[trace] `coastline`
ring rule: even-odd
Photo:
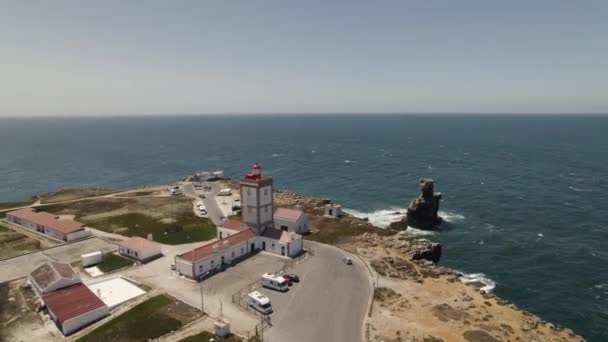
[[[478,282],[472,281],[468,284],[462,282],[457,271],[442,267],[426,260],[411,260],[411,254],[430,240],[407,233],[400,234],[387,228],[378,227],[367,220],[346,213],[339,219],[323,217],[323,207],[327,200],[322,198],[307,197],[290,191],[276,190],[275,197],[275,206],[299,206],[309,215],[312,232],[306,239],[329,244],[356,254],[365,260],[377,280],[370,311],[363,328],[368,337],[388,341],[400,341],[405,338],[414,338],[432,341],[453,340],[474,341],[484,337],[487,342],[503,338],[521,340],[548,339],[562,341],[585,340],[568,329],[554,325],[490,293],[482,293]],[[160,191],[163,186],[137,188],[103,194],[99,196],[67,199],[67,202],[113,197],[153,190]],[[39,200],[29,205],[41,205]],[[60,202],[49,202],[44,205],[52,205]],[[53,193],[64,195],[64,190]]]

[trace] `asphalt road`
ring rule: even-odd
[[[271,300],[274,312],[271,316],[272,327],[264,332],[265,341],[291,341],[295,342],[324,341],[347,342],[362,341],[362,325],[372,291],[369,272],[364,264],[357,258],[335,247],[306,241],[306,244],[314,249],[315,255],[307,261],[294,266],[294,272],[300,276],[300,282],[293,285],[288,292],[284,293],[277,292],[267,289],[262,290]],[[350,255],[353,261],[353,265],[346,265],[341,259],[346,255]]]
[[[220,191],[222,185],[218,182],[207,182],[212,187],[210,192],[199,190],[194,189],[193,183],[187,183],[183,185],[183,193],[187,196],[193,198],[199,199],[198,195],[204,194],[206,198],[202,200],[207,210],[207,214],[210,220],[216,225],[220,225],[222,220],[223,214],[217,203],[215,199],[216,194]]]

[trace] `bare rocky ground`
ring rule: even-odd
[[[563,329],[541,319],[491,294],[481,293],[478,287],[460,282],[456,273],[427,261],[412,261],[413,249],[421,243],[419,239],[398,234],[390,236],[379,236],[375,234],[365,234],[356,238],[346,248],[357,252],[365,258],[378,274],[378,288],[375,294],[375,299],[369,320],[369,334],[373,341],[490,341],[579,341],[584,340],[569,329]]]

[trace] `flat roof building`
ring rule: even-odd
[[[281,230],[301,234],[307,233],[309,231],[308,224],[308,220],[305,214],[302,209],[297,208],[293,209],[287,208],[278,208],[274,214],[274,228]]]

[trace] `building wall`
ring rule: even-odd
[[[87,237],[92,235],[91,232],[85,230],[82,230],[66,234],[66,241],[73,241]]]
[[[217,227],[217,239],[222,239],[227,237],[231,235],[238,233],[233,230],[220,227]],[[221,232],[221,237],[220,235]]]
[[[44,227],[44,232],[45,234],[61,240],[66,240],[66,234],[62,232],[58,231],[48,227]]]
[[[81,315],[68,320],[64,321],[61,327],[64,335],[69,335],[69,334],[78,330],[110,314],[108,307],[104,305],[104,306],[88,312]]]
[[[251,249],[251,244],[254,244],[256,250],[261,248],[257,237],[249,240],[243,241],[237,244],[229,246],[222,251],[194,262],[194,274],[192,270],[192,262],[180,258],[176,258],[176,270],[180,273],[189,277],[196,278],[210,271],[219,270],[222,264],[222,256],[224,256],[224,264],[232,264],[235,259],[243,258],[253,251]],[[218,241],[214,243],[221,244],[222,242]]]
[[[119,253],[126,256],[136,259],[140,261],[144,261],[162,254],[160,245],[152,246],[137,250],[131,249],[125,247],[119,246]]]
[[[306,215],[301,215],[297,221],[294,221],[282,218],[274,217],[274,228],[281,230],[281,226],[287,226],[289,232],[292,232],[300,234],[307,232],[309,229],[308,224],[308,220]]]
[[[262,186],[241,183],[241,211],[242,221],[255,231],[257,234],[261,234],[266,227],[273,227],[273,217],[272,194],[273,189],[271,181]]]

